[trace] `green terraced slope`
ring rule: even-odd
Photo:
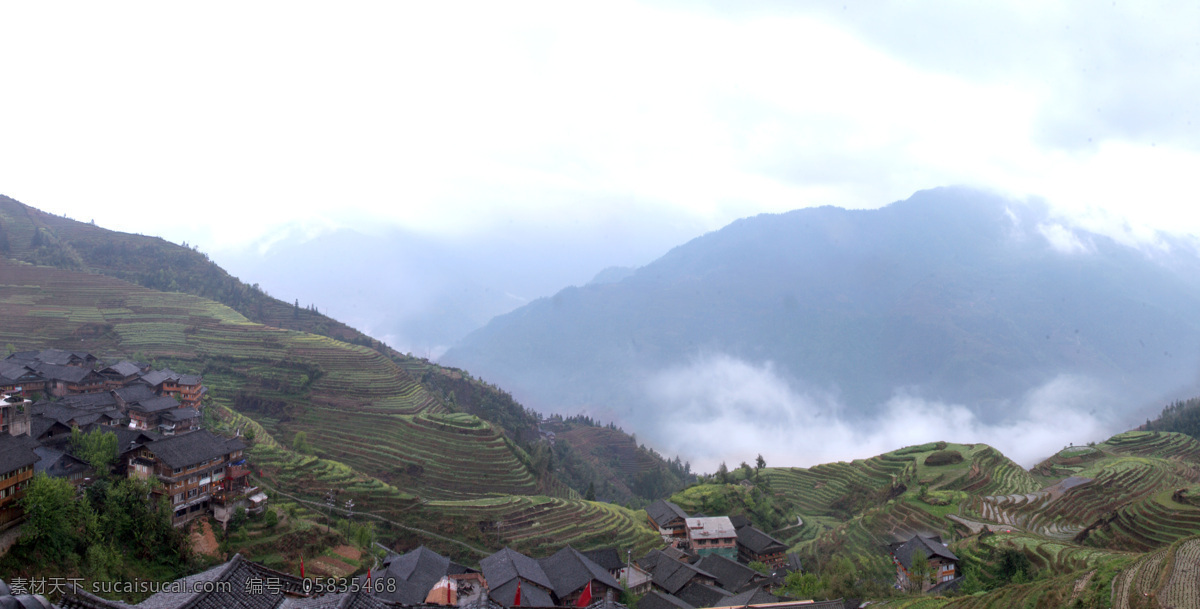
[[[1057,493],[1051,488],[1042,491],[1010,494],[976,495],[967,504],[963,514],[977,520],[1030,531],[1052,538],[1075,541],[1098,547],[1138,551],[1145,551],[1167,545],[1183,537],[1200,534],[1200,508],[1173,498],[1173,491],[1200,483],[1200,442],[1181,434],[1158,432],[1126,432],[1093,447],[1081,447],[1064,450],[1034,468],[1040,479],[1049,481],[1071,476],[1092,480]]]
[[[536,493],[537,486],[520,453],[488,424],[468,415],[443,415],[443,405],[390,360],[374,350],[314,335],[255,324],[223,305],[194,296],[153,291],[104,276],[27,265],[0,259],[0,317],[0,342],[22,350],[50,345],[89,350],[105,358],[128,357],[138,352],[184,371],[201,372],[216,401],[243,409],[275,436],[289,439],[300,430],[308,432],[309,441],[319,454],[335,458],[380,480],[401,482],[415,494],[439,497],[493,493]]]

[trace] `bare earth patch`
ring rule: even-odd
[[[333,553],[348,559],[355,561],[360,561],[362,553],[358,549],[348,545],[342,545],[333,549]]]
[[[321,556],[312,559],[308,565],[313,572],[321,573],[328,576],[339,577],[345,577],[353,574],[355,568],[341,561],[325,556]]]
[[[218,543],[207,519],[201,518],[194,522],[191,527],[191,539],[193,551],[198,554],[219,557]]]

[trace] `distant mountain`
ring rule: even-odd
[[[875,211],[824,207],[746,218],[684,244],[624,279],[572,287],[496,318],[449,351],[442,359],[510,389],[521,402],[542,410],[612,417],[652,440],[673,433],[654,386],[663,371],[681,370],[715,355],[765,368],[798,392],[835,402],[839,417],[852,421],[879,414],[884,403],[899,394],[964,405],[984,422],[1004,421],[1016,399],[1065,375],[1102,386],[1111,400],[1092,409],[1139,406],[1196,383],[1200,362],[1200,263],[1194,243],[1164,237],[1159,246],[1131,247],[1055,220],[1043,205],[1008,200],[967,188],[928,190]],[[700,408],[696,417],[720,415]]]
[[[258,247],[215,255],[225,268],[291,303],[297,297],[302,306],[312,303],[323,311],[405,352],[433,358],[494,317],[511,311],[536,298],[550,295],[566,285],[582,285],[600,269],[613,264],[645,264],[685,238],[700,233],[699,228],[673,218],[655,216],[630,219],[619,225],[571,224],[551,230],[540,224],[533,226],[518,220],[495,232],[446,235],[388,226],[345,228],[310,235],[299,228],[273,236]]]

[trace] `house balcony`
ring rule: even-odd
[[[219,489],[211,493],[211,498],[214,503],[224,506],[232,504],[244,499],[248,496],[256,494],[260,491],[259,487],[255,486],[251,487],[243,487],[228,489]]]

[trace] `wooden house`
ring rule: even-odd
[[[492,601],[505,607],[550,607],[555,606],[552,596],[554,587],[538,561],[506,547],[480,561],[480,568],[489,588],[489,596]]]
[[[773,569],[782,567],[787,559],[786,555],[787,547],[784,543],[751,525],[747,525],[737,529],[737,552],[738,560],[745,563],[758,561],[764,563]]]
[[[897,569],[897,582],[903,589],[918,589],[925,591],[936,585],[954,580],[958,576],[957,567],[958,559],[938,537],[929,537],[921,535],[915,535],[904,543],[894,544],[891,548],[892,559]],[[914,565],[923,560],[928,566],[929,577],[924,581],[916,581],[914,574]]]
[[[105,388],[111,391],[129,385],[137,380],[143,372],[143,369],[136,363],[124,360],[104,368],[98,371],[98,374],[105,378]]]
[[[172,507],[172,523],[179,526],[210,511],[214,494],[223,489],[222,483],[231,464],[240,461],[245,447],[240,439],[226,439],[204,430],[168,437],[144,444],[129,456],[128,471],[130,476],[154,477],[163,484],[156,492],[165,497]]]
[[[105,378],[89,368],[43,363],[36,365],[36,372],[44,377],[47,383],[46,391],[52,395],[62,397],[71,394],[94,393],[104,391]]]
[[[658,530],[664,541],[676,545],[687,540],[686,520],[688,516],[678,505],[664,500],[658,500],[644,508],[652,526]]]
[[[20,518],[22,514],[18,502],[34,475],[34,466],[39,459],[34,449],[38,447],[37,441],[28,435],[15,436],[7,434],[0,434],[0,527],[4,527],[8,524]]]
[[[557,606],[575,606],[582,596],[589,596],[594,599],[602,599],[611,593],[615,598],[622,590],[621,585],[607,570],[568,545],[551,556],[538,561],[552,585],[552,589]]]

